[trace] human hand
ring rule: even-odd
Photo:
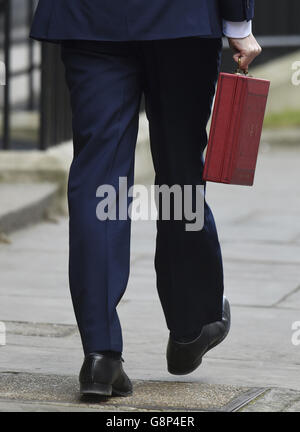
[[[251,63],[262,51],[262,49],[256,40],[252,33],[250,35],[244,38],[228,38],[229,45],[234,52],[233,58],[239,64],[239,68],[246,72],[248,71],[248,68]]]

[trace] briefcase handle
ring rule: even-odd
[[[236,70],[235,74],[247,76],[249,75],[249,72],[247,71],[242,70],[241,67],[241,57],[239,57],[238,62],[238,66]]]

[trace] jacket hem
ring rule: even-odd
[[[123,38],[108,38],[100,36],[85,35],[67,36],[58,36],[60,35],[52,36],[45,36],[32,33],[30,34],[30,38],[38,41],[43,42],[59,43],[65,40],[90,40],[97,41],[118,42],[141,41],[161,40],[170,39],[179,39],[187,37],[192,37],[215,38],[222,38],[222,31],[216,33],[208,34],[204,34],[200,32],[196,31],[197,32],[185,32],[181,34],[165,34],[153,35],[153,34],[148,37],[138,38],[129,38],[131,39]]]

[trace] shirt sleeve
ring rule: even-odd
[[[243,38],[249,36],[252,31],[252,20],[248,21],[236,22],[231,21],[223,20],[223,32],[225,36],[232,38]]]

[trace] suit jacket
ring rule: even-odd
[[[242,21],[252,19],[254,12],[254,0],[39,0],[32,26],[30,36],[39,40],[57,41],[67,39],[103,40],[118,41],[164,39],[192,36],[219,37],[222,35],[222,18],[231,21]]]

